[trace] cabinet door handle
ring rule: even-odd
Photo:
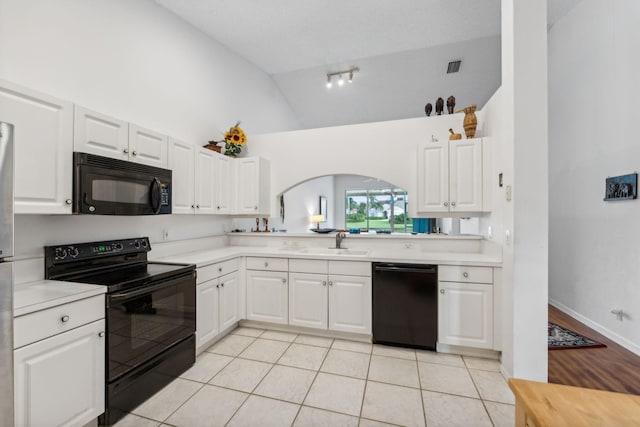
[[[324,287],[325,286],[327,285],[327,281],[324,281],[322,282]]]
[[[192,203],[191,208],[195,208],[195,204],[194,206]]]
[[[128,148],[124,148],[126,149],[123,149],[123,153],[126,154],[130,153],[129,152]]]
[[[455,207],[456,206],[456,202],[451,202],[451,206]]]
[[[105,336],[105,332],[103,331],[99,332],[98,335],[99,337],[103,337]]]
[[[199,209],[200,209],[200,205],[196,205],[196,208]]]
[[[217,210],[220,210],[221,209],[220,206],[217,206]]]
[[[328,285],[331,286],[333,285],[333,283],[330,279],[330,281],[328,281]]]
[[[216,288],[219,288],[220,287],[219,283],[217,286],[216,284]]]
[[[470,275],[466,272],[463,272],[463,277],[468,278],[469,276]]]
[[[137,154],[137,151],[134,150],[132,153],[133,156],[137,156],[138,152]]]
[[[448,202],[444,202],[444,206],[447,207],[448,206]]]
[[[220,286],[223,287],[224,287],[224,283],[221,283]]]
[[[440,293],[443,294],[445,294],[445,290],[444,289],[440,289]]]
[[[282,280],[282,283],[286,283],[286,279],[284,277]]]
[[[268,265],[268,262],[265,262],[264,265],[264,267],[268,267],[269,263]]]
[[[65,202],[67,205],[71,205],[72,203],[72,199],[68,198],[70,199],[66,199]]]
[[[60,320],[61,320],[61,322],[65,323],[69,321],[70,319],[68,315],[63,315],[65,316],[62,316]]]
[[[222,272],[223,268],[222,270],[222,267],[219,267],[218,270],[220,272]]]
[[[254,210],[257,210],[258,208],[258,206],[254,206]]]

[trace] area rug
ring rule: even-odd
[[[571,349],[584,348],[588,348],[607,347],[603,344],[590,339],[570,330],[564,328],[553,323],[549,322],[548,325],[548,350],[555,350]]]

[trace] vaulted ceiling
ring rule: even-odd
[[[424,107],[427,102],[434,104],[438,97],[456,96],[458,108],[474,103],[481,107],[500,85],[500,0],[351,0],[347,1],[329,0],[154,0],[158,3],[270,74],[288,101],[303,128],[310,128],[424,116]],[[352,84],[326,89],[326,73],[344,70],[355,66],[359,67]],[[549,26],[570,10],[579,0],[549,0]],[[460,72],[447,75],[447,63],[452,60],[462,60]]]

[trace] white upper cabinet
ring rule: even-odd
[[[169,137],[169,167],[172,171],[172,214],[193,214],[195,209],[195,190],[194,186],[195,146],[191,144]]]
[[[195,174],[195,206],[197,214],[211,214],[216,213],[216,207],[214,197],[214,188],[216,180],[216,171],[217,161],[215,152],[204,148],[199,147],[196,149]]]
[[[143,128],[134,124],[129,124],[129,150],[130,160],[139,163],[162,168],[168,168],[168,137],[152,130]]]
[[[237,171],[237,214],[245,214],[269,215],[270,167],[268,160],[256,157],[239,158],[236,165]]]
[[[481,139],[468,139],[439,142],[432,142],[420,144],[418,148],[418,212],[435,213],[458,212],[483,212],[483,144]]]
[[[234,204],[235,184],[234,175],[235,167],[234,159],[227,156],[216,154],[215,177],[214,187],[215,203],[215,213],[220,214],[229,214],[234,213]]]
[[[449,188],[450,210],[457,212],[475,212],[482,211],[483,168],[482,159],[482,141],[478,139],[472,139],[470,140],[464,140],[452,141],[449,147]]]
[[[73,104],[5,81],[0,80],[0,119],[14,125],[15,171],[15,213],[50,214],[64,214],[71,213],[72,205],[72,169],[71,165],[73,148]]]
[[[87,153],[124,160],[129,160],[128,139],[129,141],[128,128],[128,123],[85,108],[75,104],[74,133],[74,151]]]
[[[85,108],[75,105],[74,141],[74,151],[84,152],[122,160],[126,160],[138,163],[168,169],[168,137],[162,134]]]
[[[418,212],[448,212],[449,192],[449,155],[448,142],[439,142],[427,143],[419,145],[418,160]]]

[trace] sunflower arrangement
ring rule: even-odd
[[[225,154],[234,157],[239,154],[242,150],[242,146],[246,145],[247,138],[243,130],[239,127],[240,123],[239,121],[233,126],[224,134],[225,150]]]

